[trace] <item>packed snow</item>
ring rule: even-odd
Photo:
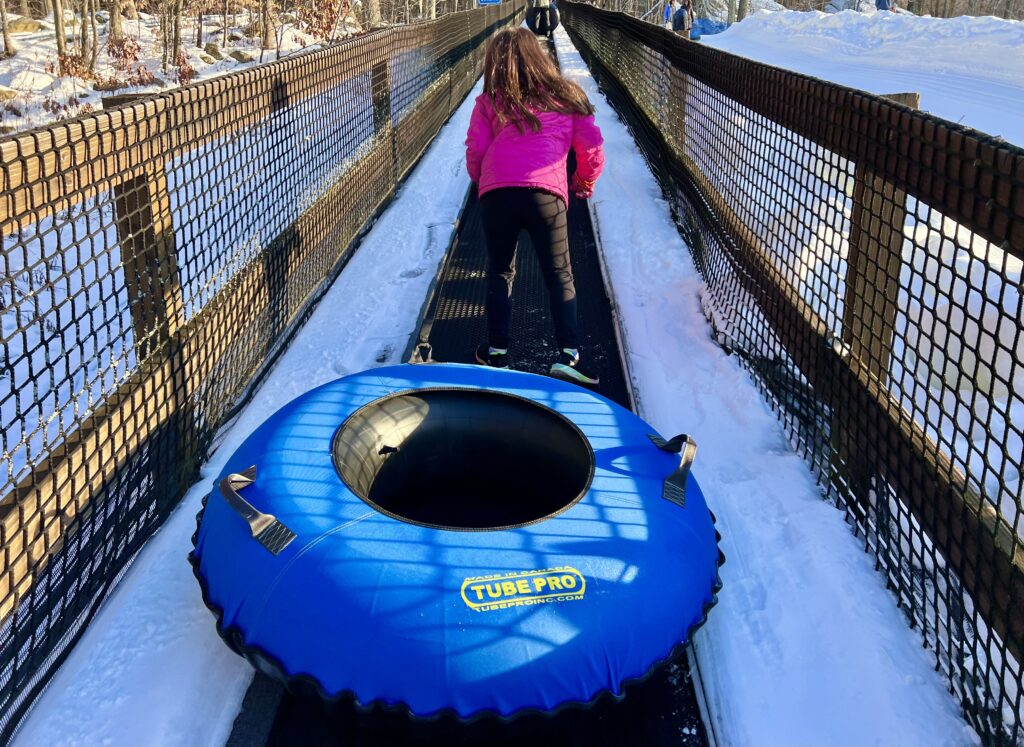
[[[719,744],[773,745],[922,744],[936,747],[979,743],[925,653],[840,513],[823,500],[804,461],[790,450],[781,427],[744,370],[713,343],[701,310],[702,285],[655,182],[624,126],[604,100],[564,32],[556,34],[563,69],[583,86],[596,104],[608,154],[607,172],[597,184],[592,207],[641,413],[666,436],[686,430],[700,443],[695,472],[717,517],[727,564],[721,569],[725,587],[695,648]],[[305,391],[331,379],[398,359],[413,331],[418,311],[449,239],[467,186],[462,149],[473,93],[437,140],[247,407],[227,431],[197,485],[144,550],[39,701],[13,743],[21,746],[223,744],[251,677],[251,669],[219,640],[186,559],[200,501],[230,454],[270,413]]]
[[[756,13],[720,34],[703,37],[700,43],[762,62],[878,94],[920,92],[922,109],[944,118],[1024,146],[1024,22],[988,17],[930,18],[891,12],[862,13],[853,11],[834,13],[784,11]]]

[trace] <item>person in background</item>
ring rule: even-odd
[[[692,0],[678,0],[679,4],[679,8],[674,13],[672,19],[672,30],[688,39],[689,40],[695,19],[693,8]]]
[[[594,108],[579,85],[564,78],[529,29],[521,28],[501,30],[488,42],[484,71],[484,92],[477,97],[466,138],[466,165],[471,180],[477,185],[488,255],[486,308],[489,340],[476,350],[476,362],[498,368],[509,368],[508,352],[511,320],[511,296],[515,272],[515,254],[520,232],[525,229],[531,237],[546,285],[560,353],[549,372],[554,376],[587,385],[599,384],[598,378],[585,371],[578,348],[577,302],[568,244],[566,208],[569,190],[581,198],[589,198],[604,165],[603,138],[594,120]],[[577,166],[570,183],[567,173],[568,150],[575,150]]]
[[[891,9],[890,0],[875,0],[876,9],[882,11],[887,11]]]
[[[528,0],[528,8],[533,10],[535,14],[536,33],[540,33],[547,36],[551,37],[551,18],[550,9],[553,4],[550,0]]]
[[[664,27],[667,29],[672,29],[672,21],[675,11],[679,8],[679,4],[678,0],[673,0],[669,2],[666,1],[663,15]]]

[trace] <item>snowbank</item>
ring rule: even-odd
[[[1024,22],[988,17],[933,18],[885,12],[867,14],[850,11],[832,13],[782,11],[756,13],[720,34],[704,37],[702,43],[752,59],[875,93],[920,92],[922,110],[1024,146]]]
[[[107,745],[116,747],[223,746],[252,676],[252,668],[217,637],[213,616],[203,605],[197,583],[186,560],[200,502],[236,447],[275,410],[300,394],[342,375],[399,361],[417,320],[423,299],[447,247],[468,186],[464,165],[463,142],[476,90],[447,124],[399,193],[399,199],[384,214],[236,422],[221,436],[224,440],[202,471],[202,478],[145,548],[43,695],[12,743],[17,747],[49,747]]]
[[[770,746],[897,745],[961,746],[979,743],[920,643],[919,634],[910,630],[870,559],[844,522],[842,514],[823,500],[804,461],[790,449],[781,426],[743,370],[713,342],[699,302],[704,288],[655,181],[624,126],[604,98],[563,30],[555,34],[563,71],[582,85],[598,108],[597,119],[605,137],[607,167],[595,190],[592,209],[628,353],[628,362],[643,416],[665,434],[688,431],[701,446],[693,469],[717,518],[727,561],[721,570],[725,584],[707,625],[698,634],[696,651],[718,744]]]
[[[57,53],[52,15],[39,21],[40,30],[13,36],[16,56],[0,61],[0,85],[15,93],[0,106],[0,135],[40,126],[102,108],[101,97],[131,93],[156,93],[176,87],[181,83],[203,80],[235,71],[277,58],[276,50],[260,51],[258,40],[246,35],[253,20],[246,12],[233,16],[203,15],[202,48],[195,46],[197,32],[195,18],[184,18],[182,31],[186,79],[180,78],[178,66],[170,65],[166,71],[161,69],[160,21],[158,16],[140,13],[137,20],[123,19],[123,34],[130,44],[129,52],[119,57],[108,52],[106,14],[98,15],[99,50],[93,81],[59,74],[56,67]],[[318,44],[317,39],[292,24],[285,23],[278,30],[282,56]],[[78,31],[80,20],[72,22],[69,14],[66,26],[68,34]],[[68,53],[78,53],[78,37],[68,44]],[[222,47],[225,22],[227,26],[228,45]],[[96,86],[113,89],[115,80],[122,84],[113,90],[96,90]],[[343,34],[358,30],[353,26],[346,26]],[[206,45],[212,45],[213,57]]]

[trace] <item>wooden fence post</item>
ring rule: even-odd
[[[904,226],[906,218],[906,193],[872,172],[866,165],[856,164],[848,248],[848,265],[843,313],[842,338],[852,355],[858,357],[883,384],[887,382],[891,357],[898,297]],[[917,109],[920,97],[918,93],[889,94],[888,99]]]
[[[883,388],[887,387],[894,338],[906,215],[906,192],[878,175],[866,164],[857,163],[855,167],[842,328],[842,341],[846,352],[860,361]],[[873,494],[875,468],[858,456],[860,452],[852,441],[856,434],[848,433],[848,424],[833,415],[831,441],[837,457],[832,463],[855,499],[848,504],[860,521],[871,512],[877,514],[877,530],[884,534],[887,530],[887,498]],[[900,93],[884,97],[915,109],[919,107],[920,95],[916,93]]]
[[[374,130],[375,137],[379,138],[388,137],[390,141],[390,146],[392,189],[396,186],[398,174],[397,145],[395,132],[392,122],[393,113],[391,95],[391,84],[389,60],[385,59],[373,65],[371,72],[371,88]]]
[[[184,324],[184,301],[180,280],[170,198],[163,155],[154,153],[154,158],[147,165],[143,174],[120,182],[113,187],[117,232],[132,316],[137,358],[141,362],[168,340]],[[116,96],[102,99],[105,108],[120,106],[142,96]]]
[[[137,364],[167,365],[173,394],[173,410],[166,423],[157,429],[150,438],[150,449],[168,464],[190,471],[198,466],[197,454],[185,459],[184,454],[194,447],[195,414],[189,378],[178,335],[185,323],[185,305],[178,264],[177,249],[166,169],[165,154],[152,152],[141,174],[120,182],[113,187],[116,226],[127,293],[131,312]],[[103,99],[103,108],[113,108],[147,96],[143,94],[107,97]],[[162,508],[171,506],[178,496],[171,490],[156,499]]]

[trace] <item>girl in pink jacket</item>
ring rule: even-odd
[[[520,28],[500,31],[490,40],[485,59],[484,92],[477,98],[466,141],[468,175],[477,185],[488,252],[487,291],[488,343],[477,348],[476,362],[497,367],[507,367],[515,252],[521,229],[529,233],[543,272],[561,354],[551,367],[551,375],[594,386],[599,380],[583,371],[579,357],[576,298],[566,230],[566,205],[570,188],[579,197],[588,198],[604,164],[602,136],[594,121],[593,107],[580,87],[564,78],[530,31]],[[570,148],[576,152],[577,168],[570,185],[567,175],[567,159]]]

